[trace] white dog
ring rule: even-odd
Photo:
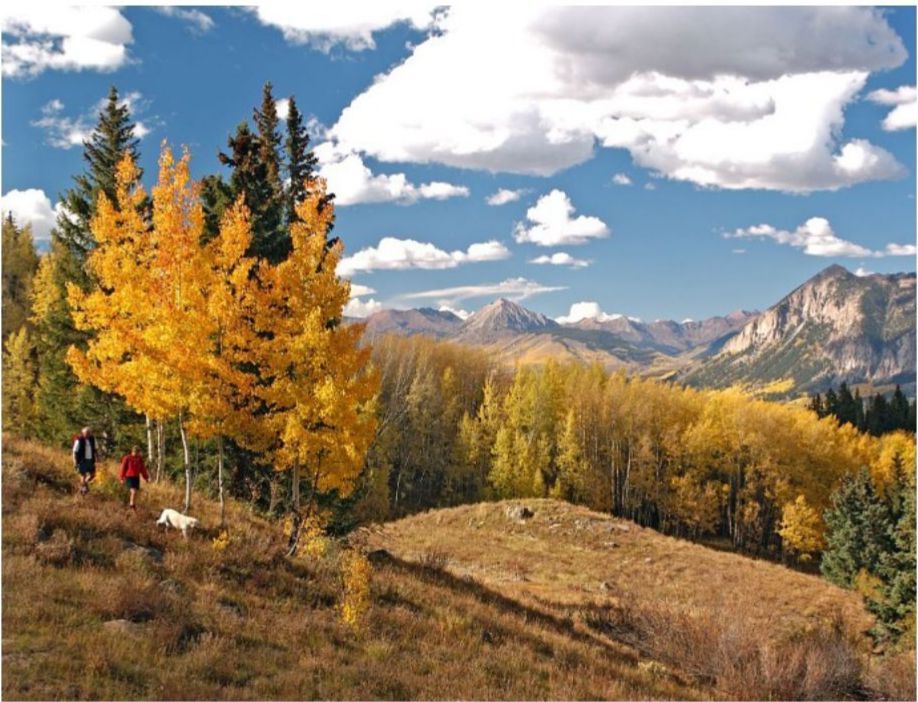
[[[184,537],[187,538],[187,534],[188,530],[199,526],[199,520],[195,518],[187,516],[173,509],[168,508],[163,510],[156,524],[175,528],[181,530]]]

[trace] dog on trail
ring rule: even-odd
[[[195,518],[187,516],[173,509],[168,508],[163,510],[156,524],[181,530],[184,537],[187,538],[189,529],[195,528],[199,526],[199,520]]]

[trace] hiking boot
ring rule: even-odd
[[[85,484],[81,484],[80,489],[80,493],[81,495],[85,495],[88,493],[89,489],[87,485]]]

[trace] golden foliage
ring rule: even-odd
[[[357,551],[346,551],[342,559],[341,577],[342,581],[342,596],[339,606],[340,614],[343,622],[356,632],[360,630],[370,605],[370,585],[372,573],[372,569],[368,560],[363,554]]]

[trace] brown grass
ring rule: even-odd
[[[230,501],[230,544],[220,551],[210,541],[217,535],[217,504],[196,496],[193,512],[205,527],[186,541],[178,533],[158,531],[153,522],[162,507],[181,507],[181,488],[169,485],[144,486],[136,516],[125,510],[126,494],[114,478],[114,465],[103,466],[99,484],[86,499],[74,493],[77,481],[66,454],[6,437],[3,446],[3,660],[2,695],[7,699],[667,699],[706,698],[713,694],[703,683],[691,682],[638,656],[633,649],[582,629],[569,617],[549,615],[476,582],[444,572],[454,561],[450,551],[427,548],[427,567],[375,556],[370,609],[358,633],[341,622],[337,609],[340,585],[339,559],[345,544],[334,543],[323,558],[286,560],[282,555],[285,540],[280,525],[264,522],[242,505]]]
[[[642,664],[646,672],[665,670],[735,699],[776,699],[913,698],[915,671],[895,657],[873,657],[866,631],[872,623],[858,595],[838,588],[819,578],[774,564],[685,542],[579,507],[552,500],[526,500],[465,506],[417,515],[363,532],[369,547],[389,551],[394,558],[425,567],[435,560],[452,578],[471,579],[501,596],[549,616],[571,621],[576,629],[598,633],[609,641],[625,645],[647,660]],[[507,506],[525,503],[536,515],[522,522],[507,518]]]

